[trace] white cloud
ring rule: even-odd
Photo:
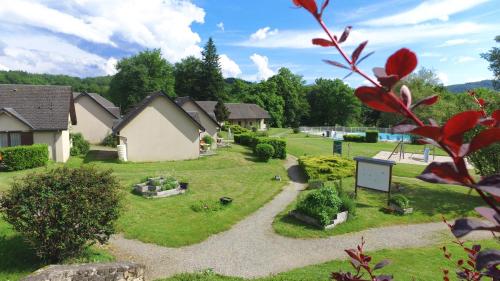
[[[460,45],[469,44],[474,44],[479,42],[477,40],[463,39],[453,39],[445,41],[443,44],[442,44],[437,47],[447,47]]]
[[[269,66],[269,62],[268,57],[264,56],[254,53],[250,58],[252,61],[257,67],[258,71],[254,79],[250,79],[259,81],[267,79],[275,74],[275,73]]]
[[[224,24],[225,23],[221,22],[216,25],[218,29],[219,29],[223,32],[225,32],[225,29]]]
[[[476,60],[476,58],[468,56],[461,56],[457,58],[457,63],[464,63]]]
[[[418,55],[421,57],[431,57],[429,58],[436,57],[441,57],[442,55],[437,53],[429,52],[424,52]]]
[[[0,70],[3,71],[7,71],[10,69],[5,66],[1,64],[0,65]]]
[[[270,36],[272,36],[278,34],[278,29],[271,30],[271,28],[269,27],[263,27],[265,28],[258,29],[255,33],[251,34],[250,39],[256,41],[264,40],[265,39]]]
[[[468,10],[490,0],[473,0],[475,1],[467,0],[428,0],[409,10],[393,15],[365,21],[364,24],[375,26],[391,26],[405,24],[417,24],[432,20],[448,21],[451,15]]]
[[[449,81],[449,78],[447,74],[443,72],[438,72],[437,75],[439,79],[444,85],[448,85]]]
[[[104,67],[104,72],[105,70],[106,75],[113,75],[117,73],[116,64],[117,66],[118,61],[116,58],[112,57],[106,61],[106,63]]]
[[[370,28],[353,29],[348,40],[343,45],[349,47],[355,46],[365,40],[369,41],[369,46],[400,46],[404,44],[419,42],[427,42],[431,39],[436,38],[443,38],[463,35],[478,34],[490,30],[495,30],[496,27],[492,25],[480,24],[472,22],[461,22],[455,23],[421,24],[413,26]],[[313,30],[284,30],[273,36],[269,36],[262,40],[247,40],[236,44],[243,46],[265,48],[292,48],[296,49],[311,48],[320,48],[311,44],[311,39],[316,37],[325,38],[323,31]],[[334,33],[341,34],[340,29]]]
[[[220,57],[220,63],[222,71],[222,73],[225,78],[234,77],[238,77],[242,72],[239,66],[235,61],[231,59],[225,54],[221,54]]]
[[[0,23],[17,26],[32,27],[38,28],[52,32],[74,36],[90,42],[115,46],[122,40],[146,48],[162,48],[163,56],[171,61],[176,62],[185,57],[191,55],[199,56],[201,49],[199,45],[201,37],[191,29],[192,23],[204,23],[205,12],[190,1],[168,0],[148,0],[146,4],[141,0],[69,0],[61,4],[57,1],[35,0],[31,1],[21,0],[5,1],[0,6]]]

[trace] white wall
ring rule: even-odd
[[[217,138],[217,134],[219,130],[217,126],[207,114],[198,107],[191,101],[187,101],[182,107],[184,110],[189,111],[197,111],[200,118],[201,125],[205,128],[205,132],[201,133],[201,137],[202,139],[204,135],[210,135],[214,140],[214,145],[211,147],[216,148],[217,146],[215,141]]]
[[[120,131],[120,141],[127,146],[127,157],[129,161],[143,162],[194,159],[199,157],[199,129],[188,116],[184,113],[174,104],[163,97],[158,97],[144,109]]]
[[[71,133],[81,133],[87,141],[93,144],[101,144],[105,137],[111,134],[113,124],[116,118],[95,102],[94,100],[87,96],[82,96],[75,101],[75,109],[77,117],[77,124],[72,126]]]
[[[0,132],[22,131],[29,131],[30,129],[29,127],[14,117],[12,117],[4,113],[0,113]]]

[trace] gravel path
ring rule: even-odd
[[[148,280],[168,277],[183,272],[193,272],[209,268],[213,268],[216,272],[224,275],[244,277],[248,278],[259,277],[290,270],[296,268],[346,257],[343,249],[354,247],[359,243],[362,236],[367,240],[367,250],[424,246],[437,243],[449,234],[444,224],[440,222],[414,225],[403,225],[379,228],[321,239],[295,239],[280,236],[274,233],[272,226],[273,218],[293,201],[304,187],[303,181],[295,158],[290,157],[286,162],[291,180],[290,184],[270,202],[226,232],[214,235],[201,243],[180,248],[171,248],[125,239],[120,236],[113,237],[110,242],[113,251],[119,259],[130,260],[145,264],[147,268],[147,276]]]

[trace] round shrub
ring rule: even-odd
[[[300,129],[298,127],[294,127],[296,128],[293,128],[293,133],[296,134],[300,133]]]
[[[103,147],[104,146],[111,147],[116,147],[119,143],[118,139],[115,135],[111,134],[107,136],[106,137],[102,142]]]
[[[342,202],[335,188],[328,186],[313,191],[307,195],[304,199],[300,200],[297,205],[296,210],[313,218],[317,219],[319,223],[323,226],[329,225],[333,217],[341,211]]]
[[[211,145],[213,144],[214,140],[210,135],[204,135],[202,139],[206,144]]]
[[[84,139],[82,134],[81,133],[77,133],[75,134],[71,134],[72,146],[70,153],[72,156],[85,155],[89,152],[90,148],[90,144]]]
[[[104,244],[115,231],[114,224],[119,215],[119,183],[112,174],[111,170],[101,171],[91,167],[82,166],[76,169],[72,169],[65,167],[55,169],[41,173],[32,173],[15,182],[12,187],[0,200],[0,205],[6,221],[13,225],[14,229],[22,234],[36,251],[37,255],[43,259],[52,263],[56,263],[68,258],[76,256],[89,246],[97,242]]]
[[[275,151],[272,145],[263,143],[261,144],[257,144],[255,149],[255,153],[259,159],[266,162],[274,156]]]
[[[397,195],[395,195],[390,198],[389,203],[394,205],[402,209],[406,209],[410,207],[410,202],[408,198],[403,195],[399,194]]]

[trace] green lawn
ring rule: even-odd
[[[23,276],[27,275],[45,265],[45,264],[36,257],[30,248],[16,232],[12,230],[10,226],[2,220],[0,220],[0,280],[9,281],[19,280]],[[102,249],[92,248],[84,253],[81,257],[66,261],[66,263],[104,262],[111,261],[115,258]]]
[[[438,245],[430,247],[414,248],[394,250],[383,250],[370,253],[375,263],[388,258],[392,262],[379,272],[381,273],[392,274],[395,280],[412,280],[419,281],[442,280],[442,269],[447,267],[450,271],[451,280],[455,280],[453,274],[455,264],[445,259],[440,248],[445,244],[455,260],[458,257],[466,259],[466,255],[463,250],[451,242],[447,242],[442,245]],[[181,274],[168,279],[164,279],[161,281],[242,281],[246,280],[259,281],[323,281],[332,280],[329,278],[331,271],[352,271],[348,260],[337,260],[321,264],[309,266],[293,270],[268,277],[255,279],[246,279],[231,277],[226,277],[208,273],[201,274]],[[478,242],[485,248],[498,248],[499,244],[493,240],[486,240]]]
[[[295,207],[296,201],[276,217],[273,226],[276,232],[281,235],[298,238],[309,238],[326,237],[339,234],[354,232],[370,228],[401,224],[411,224],[440,221],[442,215],[449,219],[465,216],[475,216],[474,208],[482,204],[481,199],[476,194],[469,195],[467,188],[456,186],[428,184],[413,178],[395,177],[394,182],[399,184],[404,188],[399,192],[393,192],[393,194],[401,193],[409,198],[414,209],[414,214],[402,216],[386,213],[382,210],[387,204],[387,194],[363,189],[358,190],[357,209],[357,215],[353,218],[331,230],[321,230],[303,223],[289,216],[288,212]],[[348,192],[354,192],[354,178],[343,179],[343,187]],[[305,196],[309,191],[305,190],[300,196]]]
[[[91,163],[102,169],[112,168],[122,185],[124,193],[123,212],[118,221],[118,230],[124,233],[125,237],[166,246],[177,247],[200,242],[212,235],[226,230],[273,198],[287,182],[277,182],[272,179],[275,175],[279,175],[286,180],[286,172],[283,166],[283,160],[272,160],[268,163],[256,162],[248,149],[234,144],[233,148],[217,150],[217,155],[196,160],[169,162],[143,163],[118,163],[108,160],[97,161],[95,153],[91,151],[86,159],[73,157],[66,165],[75,167],[85,163]],[[132,194],[133,185],[139,182],[146,177],[169,174],[189,182],[189,190],[186,194],[169,198],[155,199],[148,199]],[[223,196],[228,196],[234,199],[233,203],[228,207],[218,212],[196,212],[191,209],[192,205],[202,200],[216,202]],[[0,173],[1,181],[0,190],[6,190],[14,177],[28,173],[24,171],[13,173]]]

